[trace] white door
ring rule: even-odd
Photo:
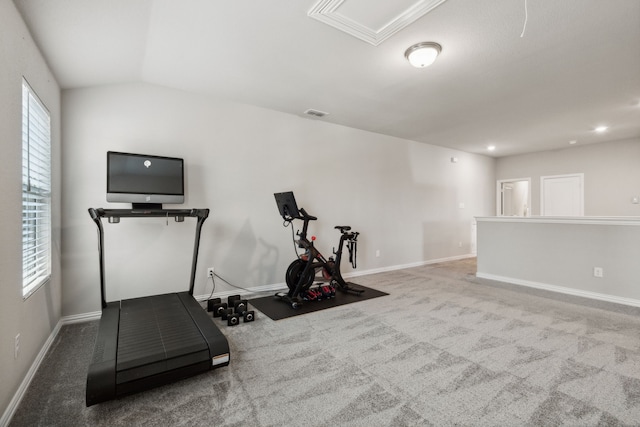
[[[584,216],[583,174],[572,174],[569,175],[545,176],[541,177],[541,215],[546,216]]]

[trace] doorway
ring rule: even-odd
[[[531,186],[531,178],[521,178],[519,179],[514,179],[498,180],[497,183],[496,211],[498,216],[530,216],[531,196],[530,188]]]

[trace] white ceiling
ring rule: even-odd
[[[220,99],[250,104],[298,115],[310,108],[331,113],[320,120],[398,137],[497,157],[567,147],[570,140],[577,140],[577,145],[640,137],[640,0],[493,0],[447,0],[375,46],[308,16],[319,0],[14,0],[59,82],[63,89],[132,82],[144,82],[211,95]],[[414,69],[403,57],[408,46],[421,41],[433,41],[442,45],[442,54],[430,68]],[[344,11],[376,23],[384,23],[390,0],[344,0]],[[594,127],[603,123],[611,127],[603,134],[593,133]],[[397,0],[399,4],[414,7],[423,1]],[[491,154],[485,150],[490,143],[498,148]]]

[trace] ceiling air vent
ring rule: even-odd
[[[314,117],[320,118],[325,116],[329,114],[329,113],[318,110],[312,109],[306,109],[308,110],[304,111],[304,114]]]

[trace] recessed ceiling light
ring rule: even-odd
[[[494,145],[489,145],[487,148],[488,151],[494,151],[496,148],[496,146]]]
[[[599,126],[594,129],[594,131],[600,133],[605,132],[608,128],[608,126]]]
[[[570,140],[569,143],[571,145],[575,145],[577,142],[577,140]]]

